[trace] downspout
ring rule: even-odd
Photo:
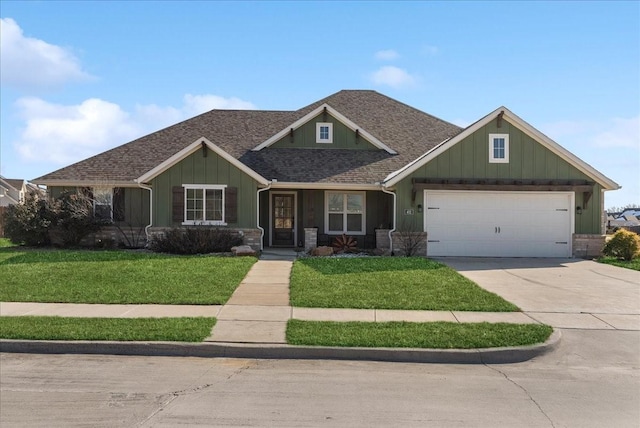
[[[261,192],[269,190],[271,188],[272,182],[268,182],[268,184],[266,188],[260,189],[257,190],[257,219],[256,217],[257,222],[256,224],[258,229],[261,231],[260,242],[260,251],[262,251],[264,246],[263,244],[265,232],[264,228],[261,227],[259,223],[260,221],[260,194]]]
[[[152,187],[141,183],[137,183],[140,188],[144,189],[149,191],[150,209],[150,223],[146,226],[145,227],[145,234],[147,241],[148,244],[150,240],[149,231],[149,230],[152,226],[153,222],[153,201],[152,197],[153,193],[152,191]]]
[[[393,256],[393,248],[392,233],[396,231],[397,201],[397,196],[395,192],[388,191],[384,186],[385,185],[381,185],[381,189],[383,193],[389,194],[393,196],[393,227],[390,231],[389,229],[388,235],[390,243],[390,252]]]

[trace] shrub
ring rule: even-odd
[[[394,250],[397,254],[401,254],[407,257],[415,256],[423,254],[426,247],[426,235],[418,230],[420,230],[415,221],[409,221],[405,219],[395,233],[399,242],[399,246]]]
[[[229,252],[233,246],[243,245],[243,238],[227,229],[209,228],[178,228],[167,231],[161,236],[155,237],[151,240],[150,247],[151,251],[178,254],[202,254],[224,252]]]
[[[30,246],[42,246],[51,244],[54,236],[54,243],[65,247],[76,245],[88,234],[100,230],[101,224],[93,218],[93,204],[91,199],[84,194],[72,192],[65,192],[59,197],[52,201],[40,197],[34,192],[30,192],[22,204],[9,206],[5,214],[5,234],[14,244],[24,244]]]
[[[22,204],[8,206],[4,214],[4,220],[5,236],[11,240],[14,244],[24,244],[30,246],[41,246],[50,244],[48,230],[55,218],[55,215],[49,203],[46,199],[41,198],[34,192],[29,192],[26,196]]]
[[[103,222],[95,218],[93,214],[93,200],[88,196],[80,192],[64,192],[51,203],[54,214],[54,222],[52,226],[52,230],[59,238],[61,242],[55,242],[65,247],[78,245],[83,238],[89,234],[99,231]]]
[[[619,229],[609,241],[604,245],[603,254],[606,256],[614,257],[628,261],[640,256],[640,236],[624,229]]]

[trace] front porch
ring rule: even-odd
[[[388,240],[388,232],[393,226],[393,197],[378,190],[293,189],[271,189],[260,193],[260,207],[259,224],[264,231],[263,248],[297,248],[306,251],[319,246],[331,246],[336,238],[345,235],[355,238],[358,248],[372,250],[379,247],[379,231],[386,231]]]

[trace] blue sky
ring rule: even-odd
[[[276,110],[295,110],[342,89],[372,89],[463,127],[503,105],[624,187],[606,195],[606,207],[640,203],[640,2],[180,2],[0,1],[1,130],[0,173],[5,177],[31,179],[213,108],[250,108]]]

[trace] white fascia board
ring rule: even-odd
[[[368,141],[376,147],[385,151],[390,154],[397,154],[397,152],[387,146],[375,137],[349,119],[327,104],[325,103],[320,106],[265,141],[251,150],[254,151],[259,151],[273,144],[289,134],[291,129],[295,130],[302,126],[324,111],[325,107],[327,109],[327,113],[329,114],[353,131],[359,130],[359,133]]]
[[[520,118],[503,105],[466,128],[459,134],[433,148],[403,168],[390,174],[385,178],[384,183],[385,187],[393,186],[432,160],[472,134],[487,124],[492,120],[501,112],[503,112],[503,119],[507,120],[532,138],[579,170],[592,178],[607,190],[614,190],[620,188],[618,184],[601,173]]]
[[[362,184],[340,183],[319,183],[297,182],[287,182],[273,181],[271,185],[271,189],[303,189],[326,190],[357,190],[361,191],[364,190],[381,190],[381,186],[378,184]]]
[[[263,177],[208,140],[207,138],[201,137],[183,149],[135,180],[136,183],[146,183],[156,177],[201,148],[203,143],[211,150],[252,178],[262,185],[267,185],[268,181]]]

